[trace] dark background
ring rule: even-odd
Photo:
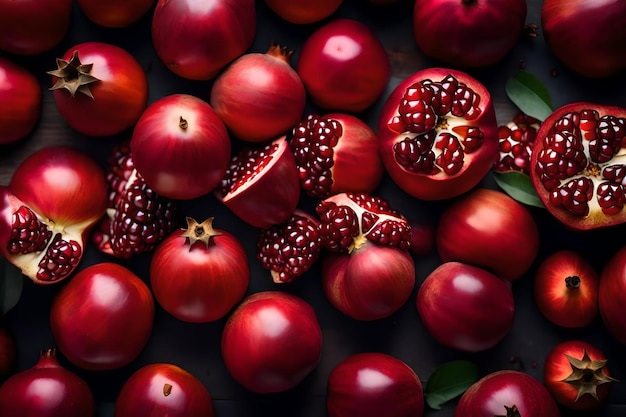
[[[534,305],[531,288],[534,270],[540,261],[556,249],[567,248],[580,250],[599,270],[621,245],[624,227],[584,233],[568,231],[541,209],[530,208],[541,228],[540,254],[530,271],[514,285],[516,316],[513,328],[504,340],[491,350],[475,354],[462,353],[440,346],[427,334],[416,312],[414,294],[404,307],[390,318],[373,322],[357,322],[336,311],[325,299],[321,290],[319,267],[314,268],[296,283],[280,286],[273,284],[269,275],[254,258],[257,231],[236,218],[210,195],[180,204],[184,214],[201,219],[214,215],[216,227],[231,231],[240,238],[248,250],[252,273],[249,293],[267,289],[279,289],[299,295],[315,306],[323,332],[324,341],[321,361],[315,371],[300,385],[289,392],[271,395],[256,395],[245,390],[230,378],[221,360],[219,342],[224,320],[206,324],[182,323],[158,308],[153,335],[142,354],[131,364],[119,370],[102,372],[86,372],[72,366],[60,355],[60,362],[89,382],[99,406],[99,417],[112,416],[114,401],[123,383],[133,371],[145,364],[156,362],[172,362],[190,371],[204,383],[212,395],[218,416],[326,416],[325,401],[326,380],[331,369],[347,356],[358,352],[377,351],[389,353],[409,363],[424,383],[436,367],[450,360],[463,358],[477,362],[484,374],[499,369],[518,369],[540,379],[544,359],[551,348],[562,339],[585,339],[603,349],[608,358],[610,371],[619,380],[626,381],[626,363],[624,347],[611,337],[600,320],[583,329],[569,330],[558,328],[543,318]],[[88,40],[108,42],[122,46],[134,55],[146,70],[150,84],[150,102],[170,93],[190,93],[208,101],[211,82],[187,81],[171,73],[155,55],[150,38],[150,13],[138,23],[126,29],[106,29],[89,22],[76,7],[70,32],[59,46],[41,56],[17,59],[40,77],[44,95],[43,113],[36,132],[17,144],[0,148],[0,184],[7,184],[14,168],[28,155],[39,148],[54,144],[68,144],[88,152],[104,165],[112,146],[131,133],[103,139],[82,137],[67,126],[55,107],[46,71],[54,68],[54,59],[75,44]],[[511,119],[517,110],[505,95],[505,81],[517,72],[521,63],[548,86],[555,107],[574,101],[592,101],[626,106],[626,87],[620,78],[593,80],[577,76],[561,66],[548,49],[539,26],[538,38],[522,37],[509,55],[495,66],[469,72],[485,84],[493,95],[498,121],[502,124]],[[383,96],[372,108],[360,115],[374,128],[384,99],[402,79],[419,69],[440,64],[424,57],[417,49],[412,34],[412,1],[402,1],[392,6],[374,6],[363,0],[346,0],[332,18],[350,17],[364,22],[372,28],[385,46],[391,60],[393,75]],[[55,346],[48,325],[49,302],[61,286],[37,287],[26,280],[20,302],[5,317],[18,346],[18,371],[34,366],[41,349]],[[257,1],[257,37],[250,51],[264,52],[272,40],[296,51],[291,62],[295,65],[299,47],[307,36],[323,23],[299,26],[284,22],[270,11],[262,1]],[[409,197],[386,178],[377,192],[410,219],[436,222],[439,214],[451,201],[425,203]],[[612,388],[607,406],[587,414],[594,417],[624,415],[626,411],[626,383],[616,383]],[[417,285],[441,262],[434,252],[416,260]],[[147,281],[149,254],[126,261],[119,261]],[[528,0],[527,23],[540,24],[541,0]],[[97,262],[114,260],[88,247],[80,268]],[[427,409],[425,416],[453,416],[453,401],[440,411]],[[490,175],[479,186],[496,187]]]

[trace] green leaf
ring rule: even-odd
[[[542,208],[546,208],[538,196],[529,176],[523,173],[516,171],[509,171],[507,172],[494,172],[494,178],[496,183],[503,191],[516,200],[527,205]]]
[[[460,395],[475,382],[480,378],[480,370],[477,365],[472,362],[465,360],[457,360],[445,363],[436,368],[427,381],[425,388],[425,400],[429,407],[437,410],[441,409],[442,405]]]
[[[516,74],[507,81],[505,86],[506,92],[509,98],[522,112],[539,120],[543,121],[552,113],[553,109],[551,98],[548,90],[541,80],[534,75],[524,70],[519,70]]]
[[[22,292],[24,277],[19,269],[5,260],[0,258],[0,316],[2,316],[15,306],[19,300]]]

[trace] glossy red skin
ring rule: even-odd
[[[416,0],[413,12],[414,37],[419,48],[428,56],[444,63],[461,68],[483,67],[497,63],[513,48],[520,37],[527,16],[527,5],[525,0],[475,0],[471,1],[451,0]]]
[[[129,52],[115,45],[101,42],[85,42],[76,45],[68,50],[62,58],[68,61],[72,58],[73,51],[78,51],[81,64],[93,64],[91,75],[100,80],[89,85],[93,98],[81,93],[77,93],[73,96],[67,89],[54,89],[54,99],[60,113],[70,126],[79,132],[89,136],[100,137],[118,134],[132,127],[142,113],[147,104],[148,94],[148,82],[144,71],[140,64]],[[56,77],[52,76],[52,84],[56,83]]]
[[[599,117],[606,115],[612,115],[622,118],[626,118],[626,108],[617,106],[610,106],[588,102],[573,102],[564,105],[554,110],[542,123],[537,133],[536,139],[534,142],[530,165],[530,175],[533,185],[538,196],[548,211],[558,220],[565,225],[576,230],[587,230],[608,227],[626,222],[626,210],[621,210],[618,214],[607,216],[601,213],[584,217],[575,216],[563,209],[555,207],[549,203],[549,193],[543,186],[534,168],[537,164],[537,156],[543,148],[543,140],[554,123],[560,119],[563,115],[573,111],[578,112],[585,109],[595,110],[599,112]]]
[[[527,417],[559,417],[560,413],[558,407],[545,387],[536,379],[529,375],[519,371],[509,370],[502,370],[488,374],[468,388],[461,397],[455,409],[454,417],[482,417],[507,416],[506,407],[517,406],[520,416]]]
[[[283,19],[291,23],[298,24],[306,24],[318,22],[332,15],[339,7],[343,0],[265,0],[265,2],[270,9]]]
[[[353,250],[352,254],[325,254],[322,265],[322,282],[325,295],[331,304],[341,312],[356,320],[368,321],[381,319],[390,316],[404,306],[411,295],[415,285],[415,268],[413,259],[408,251],[404,251],[395,247],[372,244],[368,242],[359,248]]]
[[[417,309],[423,323],[433,338],[446,347],[469,352],[479,352],[494,347],[507,335],[513,324],[515,307],[511,284],[484,270],[473,266],[457,262],[445,262],[428,275],[419,288],[416,300]]]
[[[85,381],[74,373],[60,366],[55,355],[55,351],[42,352],[36,366],[13,375],[0,386],[0,409],[4,415],[17,417],[34,415],[44,417],[64,417],[68,416],[85,417],[95,417],[95,402],[91,390]]]
[[[188,371],[176,365],[168,363],[154,363],[145,365],[134,372],[125,382],[115,402],[115,417],[135,417],[140,416],[163,417],[213,417],[215,414],[211,396],[201,381]]]
[[[598,400],[588,394],[582,395],[576,400],[578,391],[576,387],[562,380],[566,378],[572,373],[572,368],[569,361],[565,355],[582,360],[585,350],[592,361],[597,361],[606,360],[604,353],[598,348],[588,342],[580,340],[566,340],[555,345],[548,354],[544,363],[543,380],[544,384],[555,400],[559,403],[568,408],[576,410],[587,410],[597,408],[605,402],[610,390],[611,384],[607,383],[597,386],[597,390]],[[603,374],[610,376],[609,368],[606,366],[601,369]]]
[[[623,247],[613,254],[609,260],[604,266],[601,272],[598,296],[599,310],[602,319],[605,326],[616,340],[622,344],[626,344],[626,316],[624,313],[624,302],[626,295],[626,247]]]
[[[230,160],[231,144],[226,128],[213,109],[207,102],[195,96],[184,94],[173,94],[159,99],[148,106],[136,124],[131,138],[131,157],[137,170],[151,188],[161,195],[174,199],[188,200],[208,193],[216,187],[225,173]],[[181,117],[187,121],[188,126],[185,130],[179,126]]]
[[[316,314],[311,305],[299,297],[280,291],[261,291],[248,296],[235,310],[227,320],[222,334],[221,351],[224,362],[229,373],[239,384],[254,392],[263,394],[282,392],[295,387],[316,367],[321,357],[322,335]]]
[[[259,228],[266,228],[287,221],[294,212],[299,202],[301,191],[300,183],[295,159],[286,141],[286,137],[282,136],[272,143],[278,143],[279,149],[273,156],[276,160],[270,167],[269,163],[260,174],[255,177],[254,181],[250,181],[234,193],[224,195],[219,188],[215,191],[215,196],[239,218],[252,226]]]
[[[254,0],[220,0],[207,3],[194,0],[158,0],[152,19],[151,29],[153,45],[159,57],[170,70],[181,77],[194,80],[211,80],[228,64],[243,53],[252,45],[256,32],[256,12]]]
[[[405,363],[399,359],[385,353],[360,353],[348,357],[335,366],[329,375],[327,387],[327,405],[329,417],[378,417],[384,415],[388,417],[421,417],[424,412],[424,400],[421,382],[413,370]]]
[[[410,223],[412,235],[411,234],[410,251],[414,257],[423,257],[430,253],[435,247],[435,235],[436,229],[434,224],[423,221],[411,221]]]
[[[156,2],[156,0],[110,0],[106,2],[102,2],[97,0],[77,0],[77,4],[82,11],[90,20],[99,25],[111,28],[122,28],[127,27],[138,21],[149,11]]]
[[[446,68],[429,68],[413,73],[400,82],[389,95],[382,108],[378,124],[379,148],[383,162],[387,172],[395,184],[408,194],[414,197],[424,200],[442,200],[458,196],[468,191],[478,184],[490,170],[499,155],[498,142],[498,128],[490,93],[480,82],[464,72]],[[396,162],[394,157],[393,146],[396,142],[404,139],[405,135],[394,132],[387,125],[388,121],[398,113],[399,102],[407,87],[426,78],[438,81],[451,74],[474,90],[481,98],[480,103],[481,115],[467,125],[480,127],[484,135],[484,141],[480,150],[465,156],[466,163],[453,177],[442,173],[432,176],[408,172]]]
[[[301,79],[289,62],[290,55],[286,55],[277,47],[271,46],[267,53],[252,52],[241,56],[226,68],[217,78],[211,89],[210,102],[233,136],[243,141],[255,143],[265,143],[291,130],[302,118],[306,102],[306,92]]]
[[[73,4],[73,0],[1,0],[0,5],[2,12],[0,16],[0,26],[2,30],[0,34],[0,49],[16,55],[36,55],[47,51],[58,45],[68,32],[70,24]]]
[[[41,115],[42,97],[42,92],[37,79],[30,71],[7,58],[0,57],[0,145],[13,143],[27,136],[35,127]]]
[[[580,253],[569,250],[558,250],[543,260],[536,270],[534,278],[534,298],[539,311],[551,322],[559,326],[569,328],[579,328],[589,325],[598,315],[598,298],[599,274],[595,269]],[[567,287],[565,279],[570,276],[579,276],[581,285],[577,288]]]
[[[542,3],[541,16],[541,25],[546,41],[554,55],[572,70],[584,76],[596,78],[608,77],[626,69],[626,27],[623,23],[626,19],[626,6],[624,2],[608,0],[591,1],[581,0],[547,0]]]
[[[246,251],[241,242],[233,235],[223,230],[219,230],[220,235],[213,237],[208,247],[204,243],[199,241],[190,246],[187,240],[183,237],[184,231],[178,230],[166,238],[156,249],[151,259],[150,270],[150,282],[152,291],[157,301],[166,311],[182,321],[199,323],[215,321],[224,317],[245,295],[250,279],[250,271]]]
[[[6,378],[13,372],[16,360],[16,346],[15,341],[12,335],[4,324],[0,322],[0,384]]]
[[[130,270],[118,264],[104,262],[91,265],[77,272],[57,294],[52,302],[50,316],[50,323],[52,334],[61,353],[72,363],[81,368],[92,371],[117,369],[130,363],[138,356],[149,339],[154,321],[155,307],[151,292],[146,284]]]
[[[370,28],[357,20],[343,18],[333,20],[320,27],[307,38],[301,47],[297,66],[297,70],[311,99],[317,106],[328,110],[355,113],[361,112],[373,105],[381,96],[390,78],[391,68],[388,55],[381,42]]]
[[[442,261],[458,261],[487,269],[499,277],[512,282],[520,278],[532,265],[538,253],[540,240],[538,226],[530,211],[522,204],[503,192],[485,188],[476,188],[458,199],[445,209],[440,218],[436,231],[436,247]]]

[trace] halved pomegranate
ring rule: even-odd
[[[282,136],[261,147],[249,146],[239,151],[231,160],[225,175],[215,192],[216,197],[221,201],[235,214],[244,221],[255,227],[264,228],[287,221],[296,209],[300,196],[300,185],[295,158],[289,147],[286,136]]]
[[[27,276],[37,284],[49,284],[59,282],[71,275],[82,258],[87,237],[92,227],[105,214],[107,193],[104,173],[96,161],[86,154],[68,147],[54,146],[36,151],[24,160],[15,171],[8,186],[0,186],[0,253]]]
[[[323,199],[332,194],[343,192],[373,192],[383,178],[384,170],[378,150],[378,137],[368,124],[355,116],[340,113],[321,115],[311,114],[294,128],[290,141],[290,146],[296,159],[303,189],[309,196]]]
[[[109,192],[106,216],[102,218],[92,235],[92,239],[100,251],[121,258],[129,258],[136,254],[153,251],[158,243],[171,233],[177,225],[177,207],[174,200],[161,196],[148,186],[144,179],[135,168],[131,157],[130,144],[126,142],[115,146],[110,157],[106,177]]]
[[[531,179],[539,197],[551,214],[564,224],[574,229],[585,230],[609,226],[626,222],[626,211],[624,207],[626,194],[626,108],[586,102],[578,102],[565,105],[555,110],[542,124],[537,134],[531,161]]]
[[[425,200],[440,200],[460,195],[477,185],[493,166],[498,154],[498,128],[490,94],[481,82],[463,72],[445,68],[428,68],[417,72],[404,79],[393,91],[383,106],[378,126],[380,150],[384,165],[391,178],[402,190],[415,197]]]
[[[529,167],[533,147],[537,132],[540,126],[540,121],[530,116],[520,112],[509,122],[504,125],[499,126],[498,130],[499,146],[499,157],[493,168],[497,172],[519,171],[527,175],[531,174]]]

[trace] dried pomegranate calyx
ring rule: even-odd
[[[576,402],[582,395],[591,395],[593,398],[598,399],[597,390],[598,386],[609,383],[618,381],[604,373],[607,362],[607,360],[591,360],[586,350],[583,350],[583,356],[579,359],[565,353],[565,355],[569,362],[573,372],[561,381],[573,385],[577,390]]]
[[[199,242],[204,243],[207,248],[214,244],[214,237],[222,235],[220,231],[214,229],[213,225],[214,217],[209,217],[201,223],[190,217],[186,217],[187,227],[180,236],[188,240],[190,250],[194,243]]]
[[[71,58],[69,61],[59,58],[56,59],[57,69],[46,73],[58,77],[55,83],[49,90],[66,89],[74,96],[78,93],[83,94],[93,99],[94,98],[89,85],[101,81],[92,75],[93,64],[85,64],[81,63],[78,50],[74,50]]]

